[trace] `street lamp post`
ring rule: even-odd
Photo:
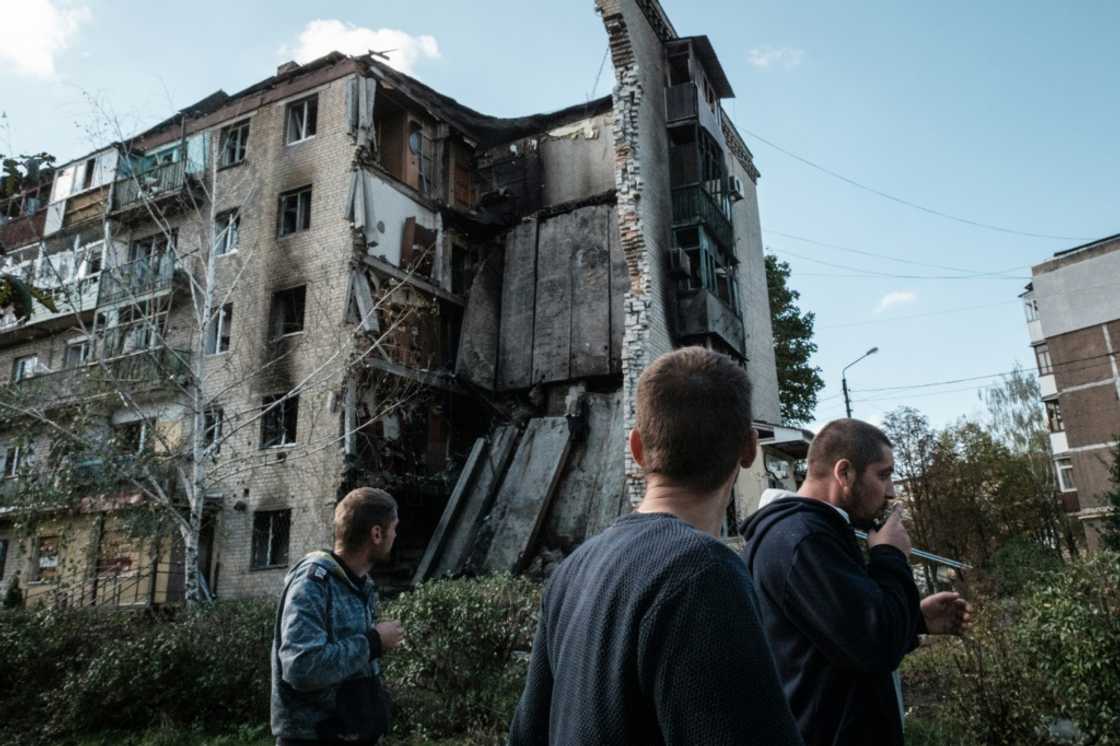
[[[846,378],[846,370],[867,357],[878,352],[878,347],[872,347],[868,351],[851,363],[850,363],[842,369],[842,387],[846,410],[847,417],[851,418],[852,414]]]

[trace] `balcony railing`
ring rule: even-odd
[[[186,183],[186,162],[181,160],[177,162],[163,164],[119,180],[114,185],[112,205],[114,211],[127,209],[140,206],[147,200],[154,200],[181,192]]]
[[[62,405],[84,397],[117,390],[132,392],[173,387],[176,381],[190,372],[190,352],[163,347],[156,347],[89,364],[30,376],[6,385],[6,391],[28,406]]]
[[[10,311],[0,316],[0,334],[19,328],[67,318],[86,311],[90,311],[95,307],[99,293],[99,278],[95,276],[67,283],[58,288],[48,288],[52,294],[57,310],[53,312],[37,301],[33,303],[31,316],[23,324],[16,318],[14,312]],[[58,325],[70,322],[58,321]]]
[[[137,300],[170,290],[173,285],[176,263],[174,254],[168,251],[156,257],[146,257],[103,270],[97,304],[101,306],[128,300]]]
[[[725,249],[733,250],[734,244],[732,224],[725,215],[716,199],[705,189],[700,184],[673,189],[672,195],[673,225],[682,225],[699,223],[706,226],[714,239]]]

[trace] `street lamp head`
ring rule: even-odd
[[[880,350],[879,349],[878,347],[872,347],[866,354],[868,356],[876,353]]]

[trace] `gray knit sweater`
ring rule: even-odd
[[[534,744],[702,744],[706,746],[753,743],[780,746],[801,744],[756,614],[754,592],[742,560],[720,542],[668,514],[631,514],[620,518],[612,527],[585,543],[560,565],[545,592],[526,685],[513,721],[509,742],[515,746]]]

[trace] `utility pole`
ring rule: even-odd
[[[878,347],[872,347],[868,351],[851,363],[850,363],[842,369],[842,388],[846,410],[846,416],[850,419],[852,415],[849,393],[846,380],[846,370],[867,357],[878,352]]]

